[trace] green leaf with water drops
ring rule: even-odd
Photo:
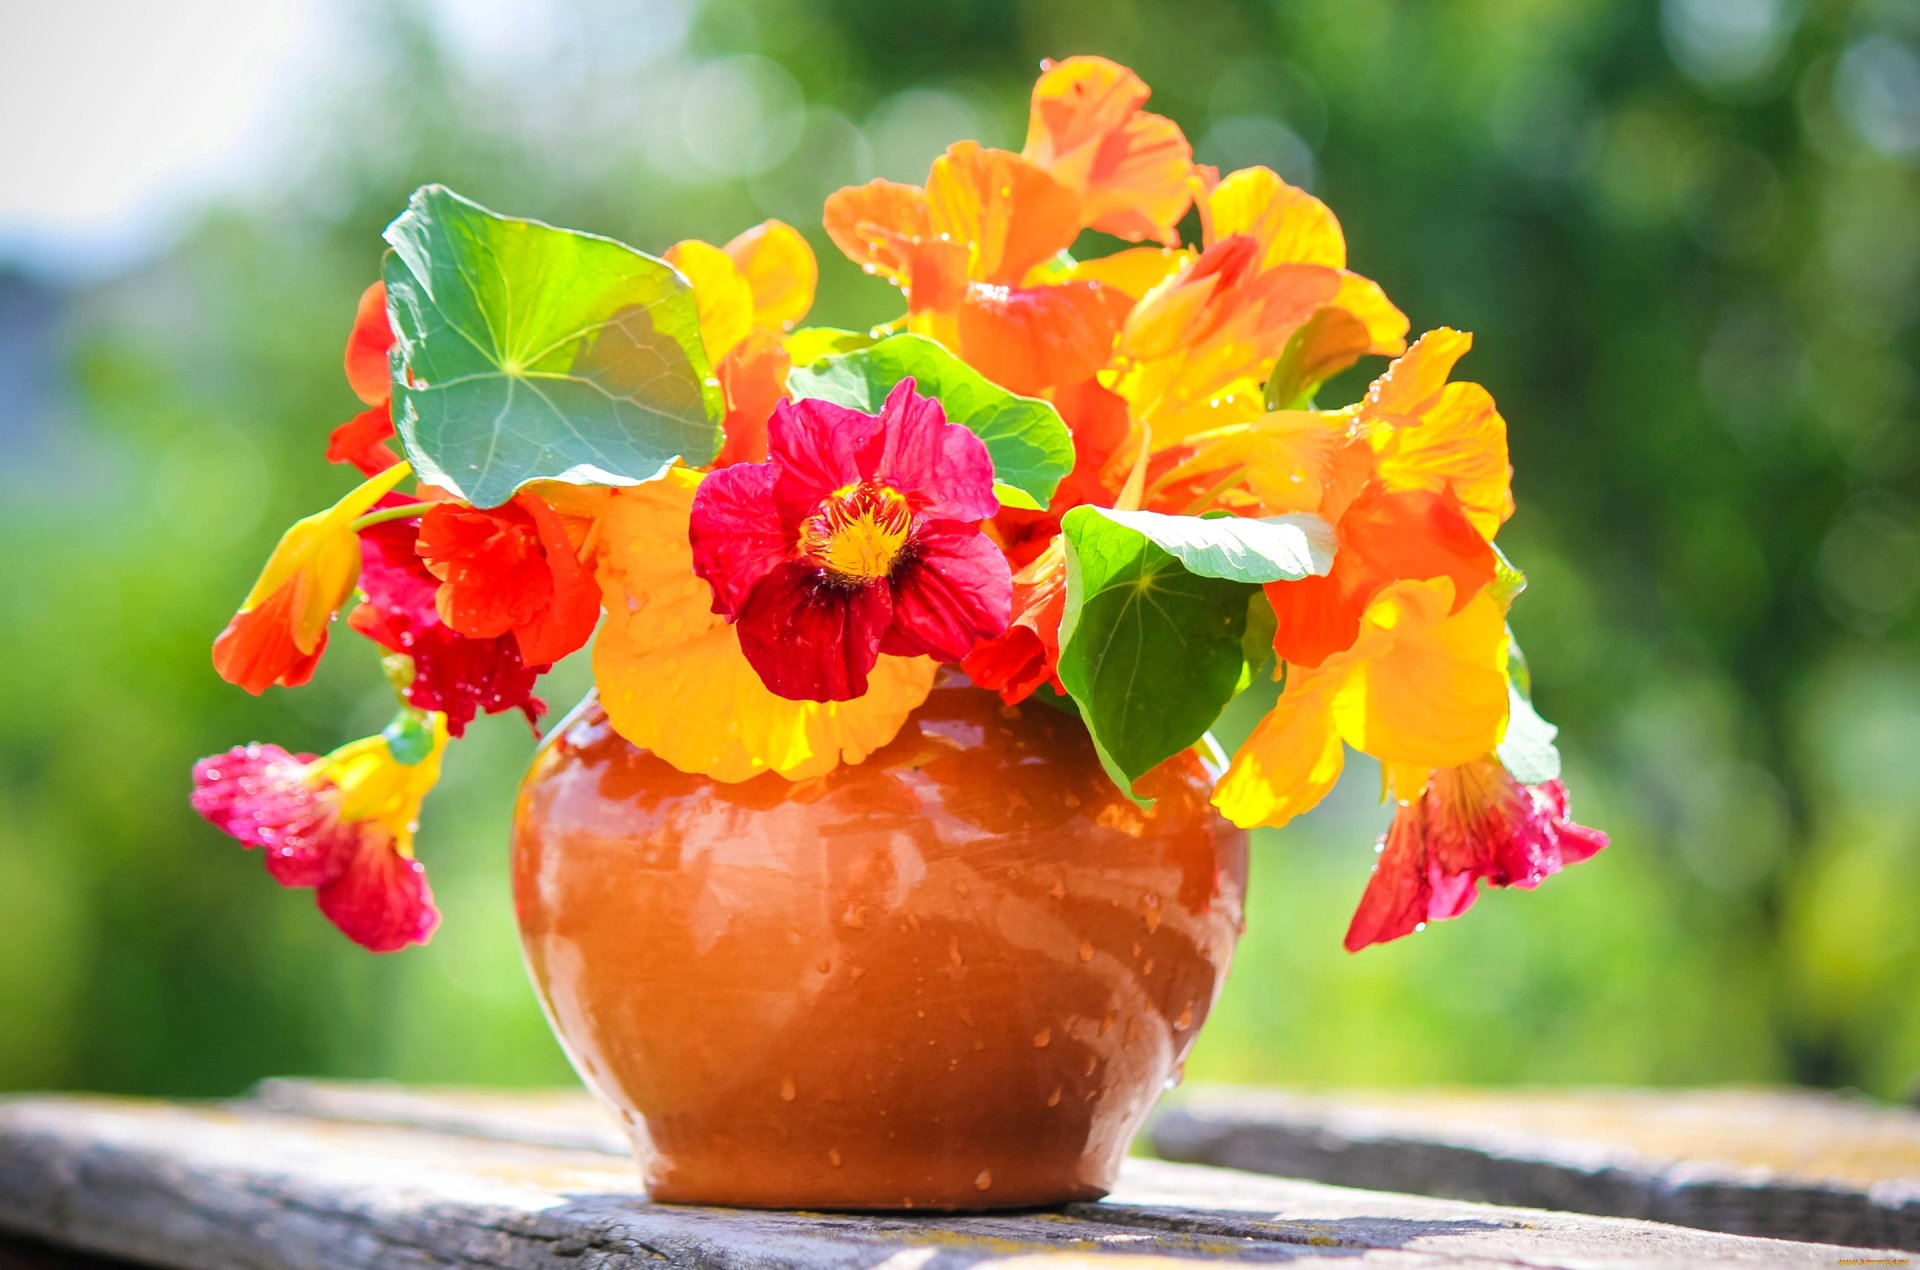
[[[940,400],[949,420],[972,430],[984,442],[995,470],[996,493],[1004,507],[1043,509],[1075,462],[1071,435],[1051,403],[1014,394],[994,384],[934,341],[917,335],[897,334],[849,352],[821,357],[803,368],[797,359],[787,382],[793,397],[822,399],[870,413],[878,413],[889,392],[904,378],[913,377],[917,392]]]
[[[610,239],[498,215],[439,186],[422,186],[384,235],[392,248],[385,265],[389,317],[394,329],[394,416],[401,440],[418,476],[484,507],[500,505],[531,480],[629,486],[656,478],[677,460],[704,465],[718,451],[723,403],[701,340],[692,290],[672,266]]]

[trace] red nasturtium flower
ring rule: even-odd
[[[246,847],[262,849],[269,873],[284,887],[313,888],[320,911],[355,942],[378,953],[426,942],[439,921],[422,865],[413,858],[412,840],[422,800],[438,778],[447,732],[436,718],[431,751],[419,764],[398,763],[385,737],[375,736],[351,743],[323,758],[292,754],[273,744],[252,744],[201,760],[194,768],[192,806],[216,827]]]
[[[1565,866],[1585,860],[1608,845],[1607,834],[1571,821],[1565,787],[1558,779],[1534,786],[1520,784],[1496,759],[1489,757],[1455,767],[1435,770],[1417,797],[1401,805],[1382,843],[1380,859],[1344,940],[1349,951],[1410,934],[1426,921],[1457,917],[1476,902],[1478,882],[1529,889]]]
[[[894,388],[877,416],[818,400],[780,403],[769,425],[769,462],[733,465],[708,475],[695,496],[689,529],[695,572],[713,588],[713,611],[735,623],[742,651],[771,692],[793,700],[847,701],[866,692],[868,675],[881,654],[959,662],[979,639],[1000,635],[1008,620],[1012,584],[1006,559],[979,526],[998,509],[991,462],[982,442],[965,427],[948,423],[939,402],[919,395],[908,378]]]
[[[429,510],[421,519],[416,550],[430,572],[443,583],[436,599],[440,616],[454,631],[478,640],[513,634],[528,665],[550,665],[585,644],[600,617],[600,588],[561,515],[539,496],[524,491],[500,507],[485,510],[450,502]]]
[[[360,569],[359,548],[352,522],[367,511],[411,471],[402,464],[369,479],[330,508],[300,520],[287,530],[237,613],[213,644],[213,663],[223,679],[257,695],[273,684],[292,687],[308,681],[326,645],[329,622],[351,593]]]
[[[460,634],[442,621],[435,602],[441,584],[417,555],[418,520],[399,520],[370,527],[360,533],[362,567],[359,585],[365,600],[349,614],[348,625],[391,653],[407,657],[411,666],[403,691],[406,702],[417,709],[444,714],[450,734],[457,739],[477,714],[521,709],[532,725],[547,707],[532,691],[538,676],[550,667],[526,664],[513,634],[477,639]]]
[[[396,434],[391,418],[391,383],[388,353],[395,339],[386,315],[384,282],[376,282],[361,295],[345,354],[345,369],[349,384],[369,409],[335,428],[329,437],[328,461],[351,463],[369,476],[400,461],[388,443]]]

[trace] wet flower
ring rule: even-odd
[[[669,249],[663,257],[686,276],[694,290],[703,342],[725,397],[724,445],[714,465],[763,461],[766,456],[766,422],[784,393],[790,362],[782,338],[811,308],[817,282],[817,264],[810,247],[796,229],[778,220],[767,220],[718,247],[699,240],[683,240]]]
[[[1507,643],[1504,607],[1487,588],[1458,606],[1450,577],[1397,582],[1380,593],[1368,607],[1354,645],[1316,667],[1286,666],[1280,699],[1236,753],[1213,798],[1223,815],[1242,827],[1281,825],[1319,803],[1343,770],[1345,744],[1390,764],[1412,764],[1432,768],[1459,765],[1492,751],[1508,722]]]
[[[1178,240],[1174,227],[1192,203],[1192,150],[1177,123],[1141,109],[1151,92],[1133,71],[1101,57],[1081,56],[1046,63],[1033,91],[1027,139],[1021,156],[1040,167],[1081,198],[1080,222],[1084,226],[1131,241],[1153,239],[1172,247]]]
[[[1476,902],[1478,882],[1531,889],[1549,875],[1588,858],[1608,845],[1607,834],[1572,822],[1565,787],[1558,779],[1534,786],[1521,784],[1491,756],[1434,771],[1416,797],[1400,806],[1382,843],[1379,861],[1345,937],[1349,951],[1409,934],[1426,921],[1457,917]]]
[[[895,386],[877,416],[816,400],[780,404],[770,424],[770,461],[736,465],[710,474],[695,496],[690,526],[694,571],[713,587],[713,610],[735,623],[745,656],[772,692],[794,700],[843,701],[861,696],[880,654],[960,661],[980,639],[1000,635],[1008,620],[1012,584],[1006,559],[979,527],[996,509],[991,462],[983,444],[967,428],[948,423],[938,402],[918,395],[910,378]]]
[[[427,941],[438,921],[423,867],[413,856],[413,837],[422,800],[437,780],[447,734],[443,721],[431,717],[431,749],[419,763],[400,764],[384,735],[352,742],[324,758],[292,754],[278,746],[256,743],[201,760],[194,768],[192,806],[212,824],[245,847],[262,849],[269,872],[282,886],[312,888],[320,911],[350,938],[372,951],[385,952]]]
[[[457,739],[477,714],[521,710],[532,725],[547,707],[533,692],[537,678],[550,667],[526,664],[513,634],[476,639],[454,631],[440,618],[435,599],[441,584],[415,552],[420,522],[400,519],[367,528],[359,535],[362,564],[359,587],[366,599],[349,614],[348,625],[389,652],[407,659],[402,692],[407,703],[419,710],[444,714],[449,733]]]
[[[328,462],[350,463],[370,476],[400,461],[388,443],[396,435],[391,416],[391,376],[388,353],[395,339],[386,315],[384,282],[376,282],[361,294],[345,354],[345,371],[351,388],[369,408],[331,431],[327,453]]]
[[[975,685],[997,692],[1007,704],[1018,704],[1045,683],[1064,693],[1057,676],[1060,626],[1066,603],[1066,572],[1064,539],[1056,534],[1043,552],[1012,577],[1011,621],[1002,635],[978,643],[960,665]]]
[[[586,644],[600,616],[600,591],[590,568],[581,559],[582,544],[569,531],[568,520],[534,492],[523,491],[501,507],[482,509],[447,501],[421,517],[416,550],[429,572],[442,583],[435,600],[442,620],[456,632],[478,640],[513,634],[523,661],[529,665],[550,665]],[[583,537],[587,528],[575,525]]]
[[[353,523],[411,472],[403,463],[368,479],[327,510],[302,519],[286,531],[236,615],[213,644],[213,662],[220,677],[257,695],[275,683],[290,687],[307,682],[324,649],[331,619],[349,597],[359,572],[360,554]]]

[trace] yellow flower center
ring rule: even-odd
[[[802,554],[841,581],[864,584],[884,579],[891,573],[912,532],[913,518],[906,497],[890,487],[865,482],[833,492],[802,525],[800,547]]]

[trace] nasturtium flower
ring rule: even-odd
[[[403,519],[371,526],[360,533],[362,567],[358,586],[365,599],[348,616],[348,625],[392,654],[407,659],[407,670],[400,678],[404,700],[417,709],[444,715],[449,733],[457,739],[477,714],[521,710],[532,725],[547,707],[533,692],[537,678],[548,666],[526,664],[513,634],[476,639],[456,632],[442,620],[435,604],[441,584],[417,555],[418,519]]]
[[[391,379],[388,354],[395,339],[386,315],[386,296],[384,282],[375,282],[361,295],[344,356],[345,370],[351,388],[369,408],[332,430],[327,451],[327,461],[352,464],[370,476],[400,461],[388,443],[397,435],[391,418]]]
[[[1009,564],[979,525],[999,508],[985,444],[965,427],[948,423],[939,402],[918,394],[909,378],[892,389],[878,416],[815,399],[781,403],[769,425],[770,461],[736,465],[711,473],[695,497],[690,526],[694,571],[713,587],[713,610],[736,624],[743,653],[773,693],[796,700],[846,701],[860,696],[881,653],[960,662],[979,640],[999,635],[1008,622],[1011,593]]]
[[[350,595],[359,572],[360,554],[353,523],[410,473],[408,466],[398,465],[368,479],[327,510],[302,519],[286,531],[236,615],[213,644],[213,663],[223,679],[257,695],[273,684],[293,687],[308,681],[325,647],[330,620]]]
[[[1588,858],[1608,845],[1607,834],[1572,822],[1565,787],[1559,779],[1532,786],[1520,783],[1493,757],[1489,756],[1434,771],[1416,796],[1400,805],[1382,842],[1376,866],[1344,941],[1350,951],[1407,935],[1427,921],[1457,917],[1476,901],[1478,882],[1531,889],[1550,874]]]
[[[1234,172],[1200,197],[1205,249],[1145,295],[1130,312],[1117,341],[1111,387],[1128,401],[1137,421],[1151,428],[1156,445],[1171,444],[1199,432],[1261,413],[1263,383],[1291,337],[1325,309],[1343,310],[1368,333],[1365,347],[1354,348],[1342,323],[1315,327],[1330,344],[1353,351],[1395,355],[1404,351],[1408,321],[1373,282],[1346,269],[1346,245],[1337,221],[1323,203],[1262,167]],[[1323,351],[1311,350],[1311,361],[1327,364]]]
[[[823,774],[842,763],[857,763],[892,739],[930,691],[937,666],[928,658],[879,655],[864,696],[845,702],[794,701],[771,692],[742,652],[738,628],[713,611],[713,589],[694,573],[689,527],[696,491],[708,476],[676,467],[659,480],[609,492],[600,518],[596,549],[598,575],[607,599],[606,618],[592,650],[597,692],[615,731],[680,770],[735,784],[769,771],[796,782]]]
[[[786,390],[786,377],[792,365],[783,343],[784,336],[811,308],[817,284],[817,263],[810,247],[796,229],[778,220],[767,220],[717,247],[700,240],[684,240],[670,248],[663,257],[681,271],[693,287],[703,342],[725,397],[724,444],[715,465],[763,461],[766,455],[766,421]]]
[[[409,765],[398,762],[383,735],[358,740],[324,757],[292,754],[275,745],[252,744],[201,760],[194,768],[192,806],[213,825],[246,847],[262,849],[269,873],[283,886],[314,889],[318,908],[349,938],[375,952],[386,952],[426,941],[439,921],[422,865],[413,857],[413,838],[422,801],[437,780],[447,734],[443,721],[432,719],[432,747],[422,761]]]
[[[441,581],[436,603],[442,620],[456,632],[479,640],[512,634],[527,665],[550,665],[586,644],[600,616],[600,589],[582,555],[585,526],[573,526],[540,495],[524,490],[499,508],[481,509],[449,501],[432,508],[421,517],[416,550],[429,572]]]
[[[1022,157],[1040,167],[1079,197],[1081,225],[1131,241],[1152,239],[1173,247],[1177,242],[1175,226],[1190,206],[1193,189],[1193,155],[1183,132],[1172,120],[1141,110],[1151,92],[1133,71],[1101,57],[1081,56],[1046,63],[1032,93],[1028,133]]]
[[[1280,699],[1237,752],[1215,792],[1214,803],[1234,824],[1278,826],[1312,808],[1330,791],[1344,765],[1343,742],[1386,763],[1444,767],[1465,763],[1494,750],[1508,722],[1507,639],[1504,608],[1488,588],[1457,608],[1451,577],[1397,582],[1378,595],[1368,607],[1354,645],[1313,668],[1286,665]]]
[[[941,341],[989,379],[1028,396],[1086,380],[1107,365],[1129,298],[1099,281],[1050,278],[1049,270],[1080,231],[1080,198],[1040,167],[1013,153],[962,141],[933,161],[925,188],[881,180],[839,191],[828,198],[823,222],[830,237],[852,261],[901,288],[908,303],[907,329]]]

